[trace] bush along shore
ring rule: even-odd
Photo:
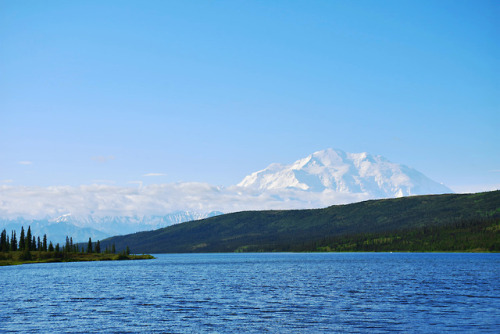
[[[66,237],[66,243],[62,247],[58,242],[55,246],[52,242],[47,240],[46,234],[42,238],[32,235],[30,226],[26,232],[22,226],[19,237],[17,237],[16,231],[11,231],[10,237],[5,229],[1,232],[0,243],[0,266],[34,263],[69,262],[94,261],[131,260],[154,259],[152,255],[132,255],[128,246],[121,253],[116,253],[114,244],[101,251],[100,241],[93,243],[90,237],[86,249],[84,244],[74,244],[72,238]]]

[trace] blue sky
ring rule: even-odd
[[[145,184],[195,181],[227,186],[238,183],[245,176],[274,162],[289,163],[330,146],[350,152],[369,152],[412,167],[459,192],[495,189],[500,186],[500,96],[499,91],[500,3],[496,1],[50,1],[0,1],[0,183],[18,186],[74,186],[97,183],[131,186],[138,180]]]

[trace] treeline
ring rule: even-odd
[[[32,234],[30,226],[25,234],[24,226],[23,225],[20,232],[19,239],[14,229],[9,236],[5,229],[1,232],[0,243],[0,252],[21,251],[55,251],[55,248],[52,242],[47,243],[47,237],[45,233],[43,238],[38,237]],[[59,244],[56,244],[57,248],[59,252]]]
[[[116,254],[116,249],[115,244],[109,245],[102,251],[99,240],[95,243],[93,243],[90,237],[86,247],[82,244],[73,243],[72,237],[66,236],[66,241],[64,245],[60,245],[59,243],[53,244],[52,241],[48,241],[46,233],[42,237],[32,234],[30,225],[25,233],[24,226],[22,226],[19,237],[18,238],[16,231],[12,229],[10,236],[5,229],[1,232],[0,241],[0,252],[6,253],[11,252],[24,252],[28,258],[31,251],[62,253],[95,253]],[[123,253],[127,255],[131,254],[128,245],[126,249]]]
[[[388,252],[392,251],[409,252],[436,252],[443,251],[450,252],[470,251],[493,252],[500,252],[500,218],[496,217],[459,221],[443,226],[429,226],[383,233],[363,233],[334,237],[326,237],[314,242],[278,247],[282,251],[288,247],[287,251],[317,251],[340,252]]]
[[[116,254],[116,248],[115,243],[106,246],[104,250],[105,251],[101,251],[101,247],[99,239],[95,244],[94,244],[89,236],[89,240],[87,244],[86,252],[89,253],[97,253],[112,254]],[[121,254],[126,255],[130,255],[130,248],[127,246],[125,250],[121,252]],[[84,252],[84,247],[82,244],[82,252]]]

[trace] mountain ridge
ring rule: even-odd
[[[292,188],[308,191],[319,192],[326,190],[330,190],[340,193],[367,193],[372,197],[378,198],[385,197],[398,197],[414,195],[445,193],[452,193],[451,189],[430,179],[416,170],[407,166],[390,162],[387,158],[377,155],[372,155],[365,152],[359,153],[348,153],[341,150],[329,149],[315,152],[307,157],[298,160],[289,165],[273,164],[262,170],[253,173],[245,177],[237,186],[263,191],[268,190]]]
[[[128,245],[135,253],[180,253],[205,252],[266,251],[286,251],[305,243],[313,243],[324,239],[352,235],[359,233],[381,233],[398,231],[406,229],[443,227],[452,224],[492,218],[500,220],[500,191],[472,194],[452,194],[412,196],[390,199],[371,200],[343,205],[336,205],[321,209],[289,210],[247,211],[227,214],[192,222],[188,222],[149,232],[138,232],[134,234],[106,239],[100,243],[105,245],[116,244],[117,249],[123,249]]]

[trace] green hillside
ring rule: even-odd
[[[268,251],[317,251],[340,250],[378,250],[376,249],[359,249],[355,247],[336,247],[335,245],[351,244],[356,240],[363,242],[380,238],[392,238],[404,244],[410,240],[419,241],[421,231],[439,236],[439,240],[431,238],[415,247],[398,249],[391,249],[391,245],[379,250],[416,250],[427,251],[436,250],[447,251],[498,250],[499,236],[498,222],[500,221],[500,191],[472,194],[454,194],[419,196],[369,201],[346,205],[339,205],[321,209],[308,210],[250,211],[228,214],[197,221],[188,222],[153,231],[143,232],[110,238],[102,241],[102,248],[114,243],[119,251],[128,245],[135,253],[178,253],[203,252]],[[486,237],[476,237],[476,242],[466,243],[462,240],[450,241],[451,233],[466,235],[477,233]],[[447,240],[440,249],[435,249],[431,244]]]

